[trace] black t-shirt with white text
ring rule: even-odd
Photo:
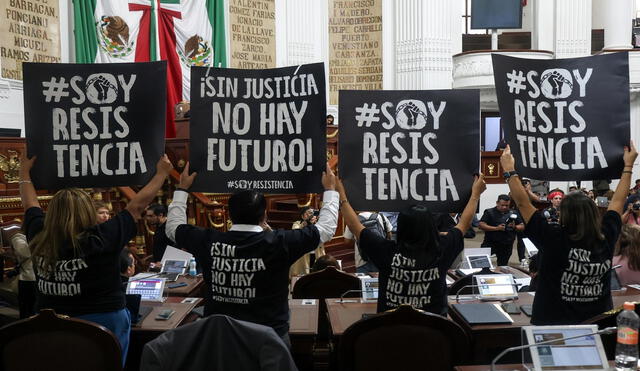
[[[406,304],[410,305],[415,308],[442,315],[447,315],[447,294],[446,277],[447,271],[464,246],[462,233],[456,228],[451,228],[447,235],[440,237],[439,254],[428,254],[426,250],[416,251],[400,251],[397,242],[392,240],[387,240],[366,229],[361,232],[359,243],[361,247],[379,269],[379,287],[377,311],[382,312]]]
[[[518,212],[513,210],[509,210],[505,213],[502,213],[495,207],[485,210],[480,221],[485,223],[490,226],[498,226],[501,224],[506,224],[510,221],[509,216],[514,213],[517,217],[515,220],[515,224],[522,224],[523,221]],[[494,243],[507,244],[511,243],[515,240],[516,234],[515,230],[506,231],[486,231],[483,243],[489,244]]]
[[[538,285],[533,305],[532,323],[538,325],[577,324],[612,308],[610,285],[610,273],[613,251],[621,229],[621,218],[617,212],[607,211],[602,218],[601,231],[605,238],[598,249],[591,249],[579,242],[571,241],[560,225],[549,224],[542,212],[535,212],[526,226],[525,234],[538,248],[539,260]]]
[[[122,287],[119,261],[121,249],[136,235],[137,229],[135,221],[129,212],[125,210],[106,222],[91,228],[86,239],[82,240],[79,254],[70,246],[60,251],[54,272],[48,272],[41,268],[37,257],[34,257],[34,270],[36,274],[37,298],[36,306],[38,309],[51,308],[60,314],[74,316],[92,313],[112,312],[125,308],[125,297]],[[31,207],[25,213],[25,227],[27,238],[30,242],[43,228],[45,215],[40,207]]]
[[[272,327],[281,337],[289,331],[288,283],[290,266],[306,253],[315,249],[321,240],[318,230],[315,226],[309,226],[299,229],[256,232],[248,231],[237,231],[221,232],[211,229],[206,229],[182,223],[176,230],[176,239],[177,247],[187,250],[195,256],[198,265],[203,269],[204,279],[208,292],[205,298],[205,315],[216,314],[223,314],[239,319]]]

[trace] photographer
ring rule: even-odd
[[[547,199],[551,201],[552,205],[544,210],[543,213],[549,224],[558,224],[560,215],[559,213],[560,205],[564,196],[564,192],[558,189],[554,189],[549,195]]]
[[[625,212],[623,213],[622,218],[623,224],[633,224],[640,225],[640,200],[636,200],[633,202],[628,204]]]
[[[306,254],[297,260],[290,268],[290,278],[294,276],[305,274],[309,272],[310,267],[313,263],[311,260],[311,254],[313,254],[315,259],[326,254],[322,242],[314,251]],[[303,228],[307,226],[316,224],[318,219],[319,211],[307,206],[300,209],[300,220],[295,221],[292,226],[292,230]]]
[[[524,224],[518,212],[510,209],[510,197],[504,193],[498,196],[495,207],[485,210],[479,224],[479,228],[485,232],[485,236],[481,246],[484,247],[491,247],[491,253],[497,255],[497,264],[500,266],[508,265],[509,259],[511,255],[513,247],[513,243],[516,237],[516,231],[524,231]]]

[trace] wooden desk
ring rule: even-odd
[[[316,336],[318,333],[318,324],[319,304],[318,300],[310,299],[293,299],[289,300],[290,316],[290,325],[289,334],[291,342],[291,354],[300,370],[313,370],[313,350]],[[303,304],[303,302],[311,302],[314,304]]]
[[[174,282],[166,282],[164,291],[164,295],[171,297],[175,296],[178,297],[203,297],[202,289],[204,284],[203,277],[199,276],[194,277],[189,275],[182,275]],[[184,286],[171,289],[166,286],[175,283],[180,283],[182,282],[187,283],[187,286]]]
[[[367,303],[363,303],[358,299],[344,299],[341,304],[340,299],[324,299],[327,306],[328,315],[331,326],[331,331],[334,338],[335,339],[341,336],[350,325],[362,319],[362,314],[376,314],[377,302]]]
[[[125,370],[137,370],[139,369],[142,352],[145,344],[159,336],[164,332],[175,328],[181,325],[195,321],[198,316],[190,312],[196,307],[202,304],[203,299],[199,298],[193,303],[179,303],[185,298],[181,297],[168,297],[165,302],[161,303],[157,302],[142,302],[140,306],[151,306],[153,309],[138,326],[132,327],[131,332],[129,348]],[[167,320],[157,320],[155,319],[160,310],[172,308],[176,312]]]
[[[515,321],[511,324],[497,324],[471,325],[450,305],[455,303],[455,297],[449,296],[449,302],[450,306],[449,315],[452,320],[458,324],[471,336],[472,340],[471,360],[479,364],[490,363],[493,357],[506,347],[516,346],[521,344],[521,327],[530,325],[530,317],[523,314],[512,314],[509,316]],[[625,301],[640,301],[640,290],[633,289],[627,287],[626,290],[613,292],[612,295],[614,308],[621,307]],[[519,293],[519,298],[515,302],[518,306],[526,304],[532,304],[534,297],[529,293]],[[463,300],[459,304],[470,303],[478,303],[481,301],[475,300]],[[517,362],[517,359],[512,359],[507,357],[505,361]]]

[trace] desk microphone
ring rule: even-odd
[[[471,285],[467,285],[463,286],[459,289],[456,292],[456,302],[459,302],[459,299],[460,293],[463,289],[468,288],[479,288],[485,286],[509,286],[514,287],[516,293],[517,293],[519,285],[516,283],[506,284],[499,284],[495,284]]]
[[[608,334],[612,334],[617,331],[617,327],[608,327],[601,330],[591,333],[568,337],[558,338],[560,339],[553,339],[532,344],[512,347],[506,349],[496,356],[492,361],[490,367],[490,371],[495,371],[495,363],[507,353],[515,350],[519,350],[531,348],[566,340],[581,338],[594,335]]]
[[[364,290],[349,290],[345,292],[340,296],[339,302],[338,300],[339,303],[343,303],[344,301],[344,296],[350,293],[357,293],[355,292],[362,293],[366,291]]]

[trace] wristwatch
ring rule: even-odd
[[[508,181],[510,177],[519,175],[518,174],[515,170],[513,171],[505,171],[503,174],[505,181]]]

